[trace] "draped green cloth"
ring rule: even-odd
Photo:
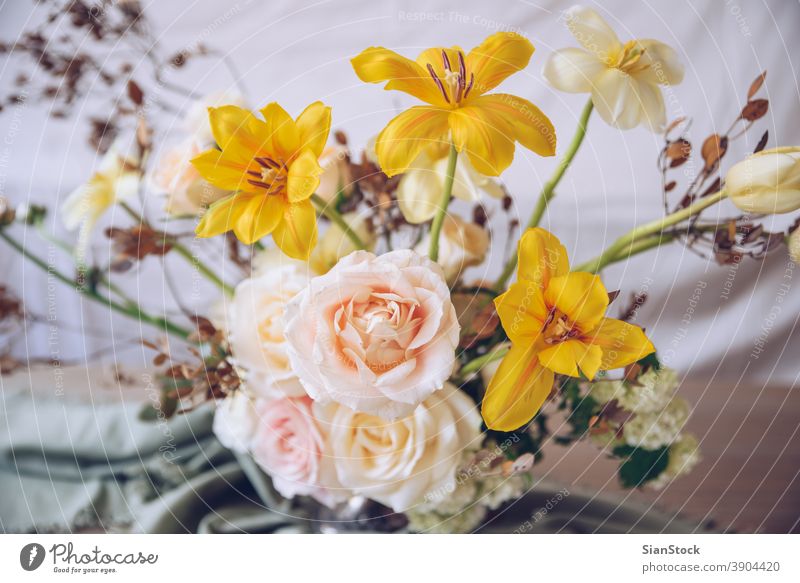
[[[80,387],[72,397],[68,387],[58,391],[32,384],[47,383],[47,376],[0,378],[3,399],[0,408],[0,532],[120,531],[157,533],[314,532],[319,530],[312,505],[282,500],[275,495],[267,477],[247,458],[237,456],[222,446],[212,433],[213,406],[206,406],[169,420],[143,421],[138,418],[144,399],[98,397]],[[480,530],[484,532],[637,532],[695,532],[699,526],[645,506],[580,492],[570,485],[570,494],[554,505],[550,503],[562,488],[557,484],[540,482],[524,497],[501,512]],[[81,382],[73,373],[63,383]]]

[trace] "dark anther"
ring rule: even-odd
[[[450,103],[450,100],[446,91],[441,81],[436,74],[431,64],[429,62],[427,65],[428,70],[438,87],[442,93],[447,103]]]
[[[263,167],[277,169],[281,166],[275,161],[270,158],[266,157],[256,157],[255,160],[257,163]]]
[[[442,49],[442,55],[444,67],[447,71],[452,71],[449,59],[445,49]]]
[[[270,189],[271,187],[270,185],[263,182],[254,180],[249,180],[248,178],[247,182],[252,185],[255,186],[267,189]]]
[[[474,82],[474,75],[472,72],[470,76],[470,81],[464,93],[464,98],[466,98],[470,92],[473,86]]]

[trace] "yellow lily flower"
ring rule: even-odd
[[[243,108],[234,105],[208,109],[213,136],[219,148],[206,151],[193,159],[192,163],[206,181],[217,187],[235,193],[212,204],[203,216],[196,229],[198,237],[210,237],[232,230],[240,241],[249,245],[271,233],[276,244],[285,254],[293,258],[307,260],[317,240],[316,214],[310,198],[318,186],[322,170],[319,161],[330,131],[331,109],[318,101],[308,106],[294,121],[278,103],[271,103],[261,110],[263,121]]]
[[[496,176],[508,167],[513,159],[516,141],[541,156],[554,155],[556,143],[555,131],[549,119],[533,104],[522,98],[502,93],[485,95],[508,77],[526,67],[535,48],[526,38],[514,33],[500,32],[490,36],[466,55],[459,47],[426,49],[413,61],[383,47],[370,47],[350,61],[361,81],[373,83],[387,82],[384,89],[403,91],[429,104],[410,108],[393,119],[379,135],[376,148],[382,170],[389,176],[405,172],[426,146],[452,141],[458,151],[467,153],[473,166],[483,175]]]
[[[555,236],[540,227],[527,230],[519,242],[517,281],[503,294],[495,299],[497,313],[512,345],[489,384],[482,405],[482,416],[490,429],[505,431],[517,429],[532,419],[541,407],[551,391],[555,373],[575,377],[584,376],[592,380],[598,371],[625,367],[656,350],[639,327],[604,316],[609,304],[608,293],[597,275],[584,272],[570,272],[566,250]]]

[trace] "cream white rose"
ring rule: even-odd
[[[307,270],[302,263],[291,260],[280,261],[274,258],[274,253],[261,260],[254,276],[244,280],[237,285],[231,307],[229,322],[229,341],[236,364],[245,369],[245,381],[249,390],[256,395],[266,398],[274,398],[282,396],[303,396],[305,393],[290,364],[284,332],[284,312],[289,301],[305,288],[308,282]]]
[[[399,512],[405,511],[441,491],[454,491],[456,484],[456,472],[463,458],[462,454],[465,449],[475,447],[480,437],[481,420],[474,403],[468,396],[448,382],[442,390],[432,394],[409,416],[391,422],[367,413],[357,412],[338,404],[315,404],[314,410],[320,426],[328,437],[326,454],[333,459],[338,480],[342,486],[357,494],[373,499]]]
[[[432,393],[442,387],[452,371],[459,334],[459,326],[448,288],[438,265],[410,250],[398,250],[377,257],[369,252],[357,251],[344,258],[326,274],[312,279],[308,286],[288,304],[286,329],[291,365],[311,397],[322,402],[335,401],[353,409],[390,419],[405,416]]]
[[[216,402],[216,408],[212,428],[215,435],[224,446],[239,453],[248,453],[258,422],[258,415],[256,411],[256,401],[244,390],[238,390]]]

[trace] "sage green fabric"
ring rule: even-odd
[[[239,459],[217,441],[212,432],[212,406],[206,406],[168,421],[144,422],[137,418],[142,405],[122,400],[99,402],[93,399],[57,397],[53,392],[14,387],[4,381],[0,411],[0,532],[122,531],[159,533],[308,532],[318,531],[311,506],[279,500],[269,482],[248,457]],[[559,494],[560,485],[539,483],[533,491],[491,520],[481,532],[696,532],[699,526],[635,504],[620,505],[617,501],[574,491],[554,505],[547,503]]]

